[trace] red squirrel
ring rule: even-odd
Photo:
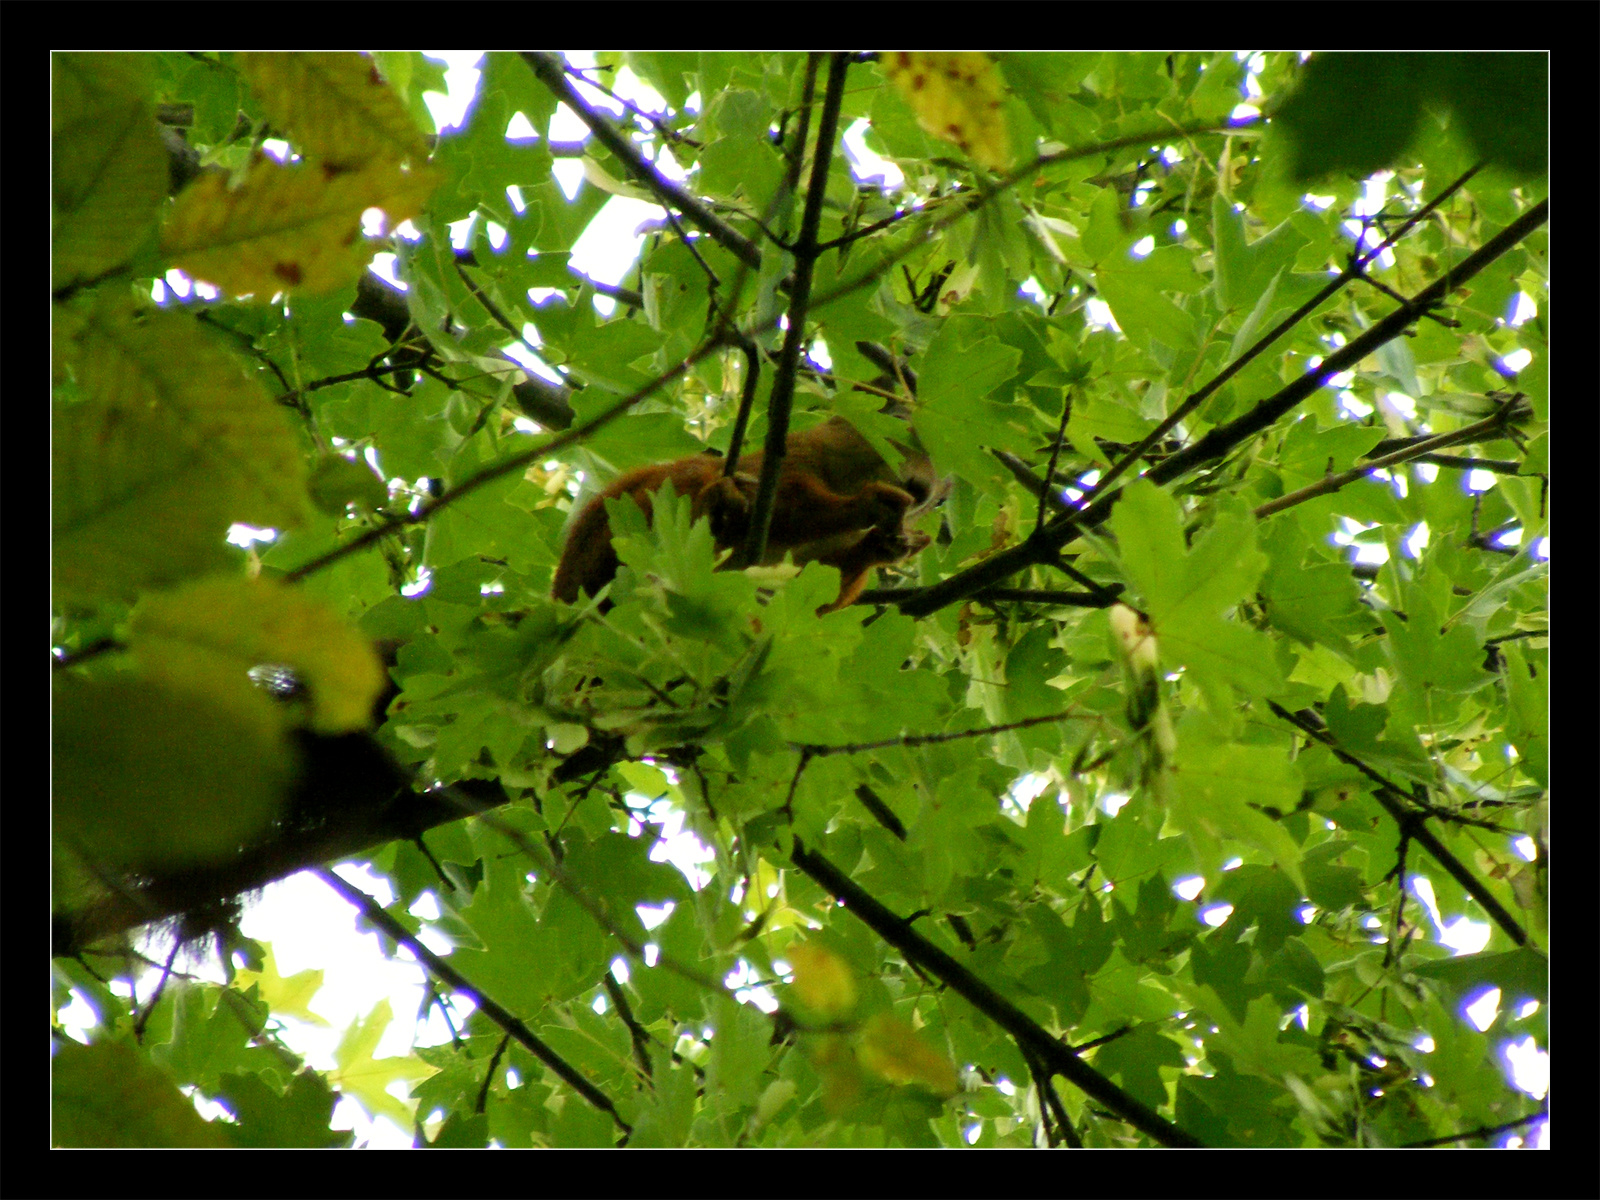
[[[797,565],[814,560],[841,570],[840,595],[817,610],[819,616],[853,604],[874,568],[903,561],[929,545],[929,536],[907,527],[907,515],[920,515],[938,498],[932,462],[922,450],[894,443],[906,456],[893,468],[850,423],[836,416],[812,428],[788,435],[778,481],[764,564],[777,563],[790,553]],[[614,577],[618,564],[603,500],[631,496],[649,519],[653,493],[670,480],[678,494],[692,497],[694,517],[708,517],[719,550],[743,543],[764,455],[758,451],[741,455],[733,474],[725,474],[725,459],[706,453],[626,472],[583,507],[572,521],[551,591],[554,598],[571,604],[581,591],[593,595]]]

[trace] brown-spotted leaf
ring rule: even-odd
[[[383,78],[373,60],[364,54],[349,52],[251,52],[238,54],[238,64],[273,125],[287,134],[305,155],[340,170],[355,170],[377,160],[420,163],[428,156],[428,145],[400,97]]]
[[[1012,162],[1004,110],[1005,86],[997,66],[986,54],[975,52],[887,52],[883,57],[884,69],[911,106],[923,131],[956,144],[979,165],[1002,171]]]
[[[234,187],[221,175],[204,175],[181,194],[163,234],[162,250],[178,268],[235,296],[254,295],[263,301],[278,293],[293,290],[315,295],[335,290],[357,278],[379,247],[362,236],[362,214],[373,207],[385,212],[389,228],[419,213],[439,178],[430,167],[404,171],[391,161],[375,160],[358,170],[344,172],[311,162],[285,166],[263,156]]]

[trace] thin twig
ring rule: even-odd
[[[744,356],[746,366],[740,402],[730,436],[723,472],[725,477],[731,478],[736,471],[758,387],[761,359],[761,349],[751,337],[738,332],[733,343]]]
[[[1241,127],[1220,127],[1209,123],[1205,125],[1139,133],[1041,156],[1018,168],[993,185],[946,199],[954,206],[951,212],[938,216],[902,245],[884,255],[877,264],[861,274],[818,295],[812,306],[819,309],[859,290],[877,284],[888,269],[926,245],[927,239],[961,220],[1046,167],[1139,145],[1159,143],[1175,136],[1197,136],[1207,134],[1237,134]]]
[[[1071,392],[1069,388],[1063,392],[1063,411],[1059,427],[1052,446],[1043,483],[1039,493],[1039,502],[1034,533],[1039,533],[1044,527],[1047,511],[1047,498],[1051,496],[1055,472],[1071,413]]]
[[[1013,602],[1036,603],[1085,608],[1108,608],[1115,604],[1123,589],[1120,584],[1110,588],[1100,588],[1092,592],[1071,592],[1043,589],[991,588],[977,594],[971,598],[978,602]]]
[[[1549,1114],[1547,1107],[1542,1107],[1538,1112],[1495,1126],[1486,1126],[1442,1136],[1400,1144],[1396,1149],[1417,1148],[1430,1148],[1447,1145],[1453,1142],[1468,1140],[1484,1140],[1525,1126],[1547,1118]]]
[[[1529,946],[1529,938],[1524,929],[1487,888],[1425,825],[1427,814],[1410,809],[1408,799],[1387,779],[1357,757],[1340,748],[1331,734],[1317,728],[1304,719],[1269,700],[1268,707],[1278,716],[1329,748],[1337,758],[1358,770],[1379,786],[1372,790],[1374,796],[1405,833],[1425,849],[1480,905],[1491,919],[1519,946]]]
[[[520,1043],[593,1106],[607,1113],[624,1133],[631,1133],[631,1126],[621,1118],[611,1100],[526,1026],[524,1022],[477,988],[446,961],[432,951],[370,896],[325,867],[319,867],[313,872],[348,901],[360,909],[368,920],[395,941],[405,946],[434,977],[470,999],[491,1020]]]
[[[567,65],[557,53],[526,51],[520,54],[538,79],[587,125],[598,141],[642,183],[670,206],[678,209],[691,221],[746,265],[756,269],[760,263],[760,252],[752,241],[716,216],[701,200],[660,173],[655,166],[644,159],[637,146],[619,132],[606,117],[594,110],[579,94],[567,78]]]
[[[909,735],[874,742],[837,745],[818,745],[792,742],[790,747],[809,757],[827,757],[843,754],[853,754],[890,747],[912,747],[942,743],[989,735],[1067,720],[1098,720],[1097,715],[1070,711],[1053,714],[970,730],[939,734]]]
[[[1507,406],[1488,417],[1464,428],[1425,439],[1412,446],[1364,463],[1351,469],[1330,476],[1257,507],[1254,511],[1255,517],[1260,520],[1319,496],[1331,494],[1375,471],[1406,462],[1449,446],[1485,440],[1491,435],[1502,432],[1511,414],[1511,407]]]

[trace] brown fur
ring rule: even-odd
[[[929,537],[906,526],[907,516],[921,513],[936,499],[934,471],[925,453],[910,447],[898,468],[891,467],[852,425],[836,416],[821,425],[787,436],[764,563],[776,563],[789,553],[797,564],[816,560],[841,570],[840,596],[818,610],[820,616],[854,603],[874,568],[902,561],[926,547]],[[670,480],[678,494],[692,497],[694,517],[708,517],[719,550],[739,545],[745,537],[763,457],[760,451],[742,455],[732,476],[724,475],[724,459],[702,454],[625,473],[581,509],[570,528],[551,594],[570,604],[583,592],[594,594],[614,577],[618,564],[603,500],[631,496],[650,519],[653,493]]]

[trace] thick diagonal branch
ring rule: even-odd
[[[1010,1034],[1053,1074],[1059,1074],[1162,1146],[1199,1147],[1201,1142],[1105,1078],[988,984],[936,946],[910,929],[910,925],[858,886],[843,871],[796,839],[791,858],[798,868],[842,902],[845,906],[911,962],[946,984]]]
[[[1361,360],[1403,333],[1420,315],[1438,304],[1547,221],[1549,201],[1541,201],[1443,276],[1293,382],[1236,419],[1216,427],[1192,445],[1164,460],[1141,477],[1161,485],[1223,456],[1243,442],[1270,427],[1323,386],[1333,376],[1356,366]],[[1123,492],[1110,492],[1082,510],[1053,519],[1036,535],[904,600],[900,611],[912,616],[924,616],[997,584],[1029,566],[1048,563],[1083,530],[1103,524]]]
[[[404,945],[436,980],[467,997],[492,1021],[521,1044],[592,1105],[608,1114],[626,1134],[633,1130],[617,1112],[612,1101],[527,1027],[524,1022],[480,990],[423,943],[371,897],[326,868],[318,868],[314,874],[362,912],[366,919],[398,943]]]

